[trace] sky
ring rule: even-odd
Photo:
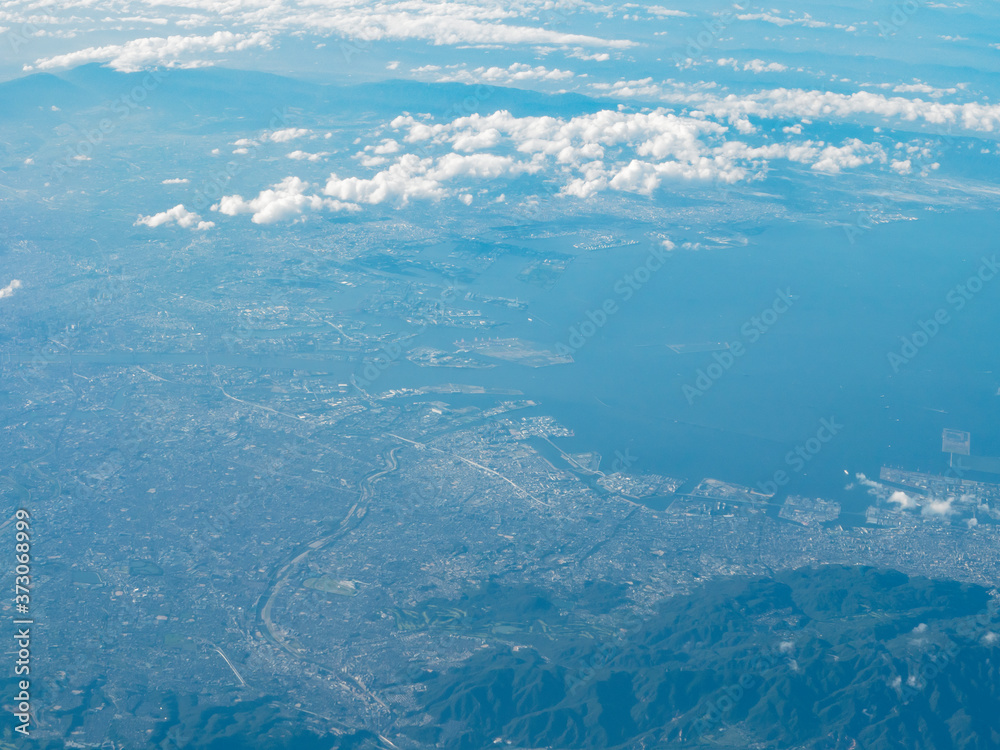
[[[983,2],[829,3],[804,5],[599,3],[524,0],[507,4],[476,2],[293,0],[50,3],[43,0],[10,0],[0,9],[0,80],[45,73],[59,75],[84,64],[100,64],[120,73],[214,66],[268,72],[324,83],[361,83],[392,79],[471,84],[487,98],[493,86],[585,95],[601,108],[574,116],[516,116],[507,110],[430,113],[400,111],[358,144],[351,164],[337,164],[324,144],[325,133],[304,128],[275,128],[236,139],[224,147],[236,156],[283,148],[288,168],[263,177],[253,192],[227,194],[210,206],[217,217],[243,217],[258,225],[298,220],[313,212],[356,213],[371,205],[406,206],[417,200],[456,200],[468,205],[507,200],[503,184],[532,177],[553,184],[558,196],[585,199],[614,192],[654,198],[665,184],[677,181],[725,186],[758,182],[777,171],[818,175],[875,174],[912,180],[904,189],[938,192],[957,174],[941,163],[956,142],[985,160],[961,169],[962,190],[982,193],[982,182],[991,182],[1000,124],[1000,98],[995,75],[1000,57],[1000,5]],[[173,224],[196,232],[217,229],[220,222],[191,207],[191,195],[182,202],[148,209],[136,222],[152,229]]]

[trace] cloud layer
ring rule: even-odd
[[[240,51],[253,47],[267,47],[270,43],[270,36],[263,32],[248,34],[239,34],[227,31],[220,31],[208,36],[188,36],[150,37],[137,39],[121,44],[86,48],[75,52],[39,59],[32,65],[26,65],[25,70],[50,70],[68,68],[92,62],[104,62],[117,71],[133,72],[150,67],[171,67],[179,65],[189,67],[206,63],[195,56],[205,53],[222,54],[227,52]]]
[[[800,164],[817,173],[835,174],[845,170],[886,165],[890,159],[883,145],[850,138],[838,144],[794,138],[794,130],[784,142],[750,142],[754,128],[733,127],[701,115],[681,116],[662,108],[647,112],[607,110],[566,118],[543,116],[517,117],[505,110],[439,122],[428,116],[400,115],[387,124],[353,155],[354,174],[339,168],[318,186],[290,174],[249,199],[237,194],[223,196],[211,209],[227,217],[248,214],[257,225],[293,220],[318,211],[351,212],[375,205],[405,206],[414,201],[457,199],[468,205],[480,199],[499,200],[511,181],[528,179],[522,186],[529,198],[542,187],[554,196],[585,199],[606,191],[652,196],[672,183],[728,184],[763,179],[775,163]],[[175,222],[181,226],[200,228],[200,218],[179,207],[139,220],[150,227]],[[329,155],[294,151],[286,155],[295,161],[312,162]],[[281,144],[308,131],[287,129],[268,138]],[[257,143],[254,138],[241,138],[234,144]]]

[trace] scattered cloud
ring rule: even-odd
[[[787,66],[777,62],[768,63],[759,59],[754,59],[741,64],[736,58],[721,58],[716,60],[716,64],[721,67],[730,67],[734,70],[740,70],[752,72],[756,74],[768,72],[782,72],[788,70]],[[695,64],[693,59],[687,67],[691,67]]]
[[[872,117],[940,128],[955,127],[974,132],[1000,132],[1000,106],[980,102],[950,103],[861,91],[847,94],[828,91],[783,88],[765,89],[749,94],[730,94],[725,96],[668,83],[655,83],[652,78],[637,80],[620,80],[614,83],[593,83],[588,87],[594,95],[620,99],[645,99],[693,107],[712,116],[732,122],[752,116],[769,119],[821,119],[829,121],[855,121]]]
[[[148,216],[141,216],[134,222],[134,226],[146,226],[152,228],[167,225],[175,224],[183,228],[188,228],[198,230],[205,230],[215,226],[214,222],[202,221],[199,215],[186,209],[183,204],[179,204],[168,210]]]
[[[575,48],[566,55],[569,57],[586,61],[605,62],[611,59],[611,55],[606,52],[587,53],[583,48]]]
[[[956,512],[952,506],[954,498],[947,498],[942,500],[930,499],[921,505],[921,514],[925,516],[938,517],[947,517]]]
[[[327,152],[308,153],[301,150],[296,150],[285,155],[289,158],[294,160],[315,162],[319,161],[330,154]]]
[[[792,26],[796,25],[808,28],[833,28],[850,32],[856,31],[856,27],[852,25],[825,22],[814,19],[807,12],[800,16],[796,16],[793,11],[791,16],[787,17],[779,16],[772,13],[743,13],[736,16],[738,20],[747,21],[760,21],[782,27]]]
[[[256,198],[246,200],[239,195],[224,196],[210,209],[229,216],[251,213],[251,222],[258,224],[269,224],[301,218],[307,213],[325,209],[333,211],[358,211],[357,206],[335,200],[325,199],[318,195],[306,193],[311,185],[294,176],[290,176],[268,189],[260,192]]]
[[[331,173],[321,191],[292,176],[248,199],[238,195],[224,196],[212,209],[226,215],[251,214],[253,222],[261,224],[297,219],[316,211],[355,211],[366,205],[404,206],[413,201],[457,198],[468,205],[476,195],[497,187],[496,194],[504,193],[505,181],[535,175],[557,185],[559,195],[586,199],[605,190],[651,196],[671,180],[726,184],[762,179],[776,160],[805,165],[814,171],[831,174],[888,161],[884,146],[854,138],[834,145],[820,140],[793,140],[753,144],[742,139],[755,131],[745,119],[730,126],[702,115],[682,116],[665,109],[634,113],[618,109],[562,118],[549,116],[517,117],[504,109],[488,115],[475,114],[440,123],[430,116],[400,115],[387,124],[387,129],[379,129],[379,137],[353,155],[360,167],[377,171],[367,174]],[[294,151],[289,158],[313,161],[325,155]],[[309,131],[287,129],[288,137],[302,135]]]
[[[15,279],[0,289],[0,299],[10,297],[15,291],[23,286],[22,281]]]
[[[917,93],[926,94],[933,98],[939,98],[946,95],[956,94],[959,88],[955,87],[943,88],[937,88],[925,83],[912,83],[910,84],[901,84],[894,86],[892,90],[896,93]]]
[[[464,155],[451,153],[437,159],[421,158],[414,154],[406,154],[398,158],[395,164],[369,178],[350,177],[342,178],[332,174],[323,190],[324,194],[333,198],[354,203],[378,204],[388,201],[404,205],[414,199],[442,199],[450,193],[444,184],[462,178],[473,180],[495,179],[504,175],[510,175],[529,170],[529,166],[516,163],[512,157],[483,154]]]
[[[898,504],[900,510],[917,508],[918,504],[916,500],[906,493],[902,491],[894,491],[888,499],[888,502]]]
[[[655,5],[649,6],[630,6],[629,7],[635,7],[640,8],[653,15],[660,17],[688,17],[692,15],[684,11],[677,10]]]
[[[488,83],[503,85],[528,81],[564,81],[574,77],[574,72],[557,69],[549,69],[543,66],[533,66],[523,63],[514,63],[507,67],[478,67],[471,70],[460,64],[450,65],[443,68],[435,65],[430,65],[417,68],[410,71],[419,75],[430,75],[435,82]]]
[[[104,62],[114,69],[123,72],[133,72],[150,67],[196,66],[204,63],[190,56],[208,52],[218,54],[243,50],[254,47],[268,47],[271,39],[267,33],[238,34],[227,31],[219,31],[209,36],[188,36],[150,37],[137,39],[121,44],[91,47],[70,53],[36,60],[34,65],[24,65],[25,70],[49,70],[67,68],[93,62]]]
[[[283,143],[308,135],[310,131],[304,128],[286,128],[273,131],[267,136],[271,142]],[[248,145],[255,144],[251,141]],[[242,145],[238,141],[237,145]]]

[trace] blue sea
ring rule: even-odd
[[[573,364],[536,368],[504,363],[491,370],[430,369],[403,362],[384,376],[386,388],[459,381],[519,390],[542,403],[536,412],[554,415],[576,435],[555,440],[564,451],[600,451],[607,471],[616,453],[636,458],[631,469],[694,479],[707,476],[757,487],[782,470],[789,476],[783,492],[835,498],[858,510],[867,502],[863,491],[844,491],[858,472],[876,476],[882,464],[933,471],[947,469],[947,454],[941,453],[941,430],[946,427],[971,431],[973,454],[1000,455],[997,326],[1000,316],[1000,276],[961,290],[995,252],[1000,218],[987,212],[926,213],[917,220],[875,225],[850,241],[843,227],[804,222],[770,226],[743,246],[675,251],[625,299],[620,282],[649,259],[650,243],[583,252],[572,249],[573,237],[548,240],[551,250],[577,255],[551,289],[522,288],[530,307],[494,333],[552,346],[562,341],[575,348]],[[526,260],[504,257],[467,288],[487,294],[511,293],[511,276]],[[669,345],[728,341],[739,354],[726,370],[713,364],[726,355],[709,351],[676,353]],[[580,348],[571,334],[610,298],[615,310]],[[420,341],[446,347],[462,333],[431,329]],[[683,386],[698,387],[698,370],[717,376],[693,399]],[[789,293],[793,303],[777,303],[781,312],[765,312]],[[892,364],[889,353],[913,355]],[[921,336],[921,321],[934,335]]]

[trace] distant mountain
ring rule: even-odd
[[[865,567],[827,567],[781,573],[771,578],[744,578],[711,583],[695,594],[667,602],[656,616],[614,640],[578,639],[478,656],[460,668],[427,678],[421,725],[410,730],[415,741],[456,748],[499,746],[568,748],[669,747],[862,749],[984,749],[1000,747],[1000,654],[987,608],[989,593],[980,587],[916,577]]]
[[[343,115],[356,119],[367,112],[395,116],[402,111],[422,112],[453,118],[476,112],[489,113],[505,108],[518,116],[576,114],[601,110],[605,105],[580,94],[547,94],[519,89],[457,83],[425,83],[403,80],[344,86],[310,83],[267,73],[211,67],[192,69],[165,69],[149,72],[121,73],[93,62],[56,75],[40,73],[0,84],[0,123],[58,109],[62,116],[95,108],[106,108],[119,101],[130,107],[152,108],[173,119],[185,119],[188,115],[245,117],[247,127],[266,127],[275,110],[299,110],[312,116]]]

